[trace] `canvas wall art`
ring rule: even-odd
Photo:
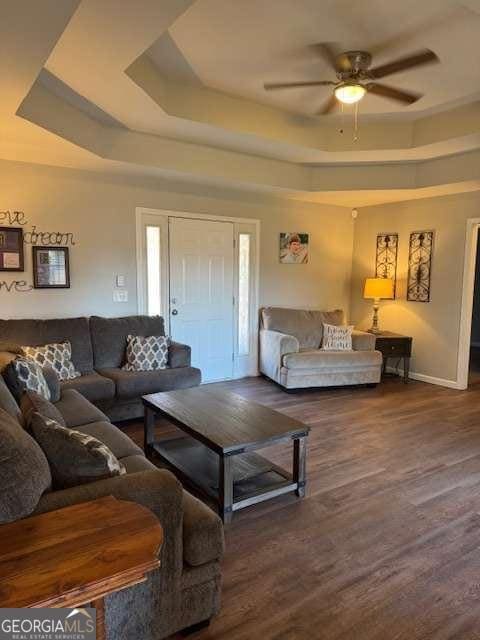
[[[421,231],[411,233],[409,247],[409,258],[407,288],[407,300],[418,302],[430,302],[431,273],[431,267],[433,247],[434,231]]]
[[[376,249],[376,258],[375,277],[380,278],[388,278],[393,280],[393,300],[396,296],[397,255],[398,251],[398,234],[394,233],[377,234]]]
[[[308,233],[294,232],[288,233],[280,233],[280,263],[285,264],[304,264],[308,263],[309,255],[309,237]]]

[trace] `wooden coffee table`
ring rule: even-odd
[[[188,482],[215,501],[224,522],[230,522],[233,512],[289,492],[294,492],[300,497],[305,496],[306,474],[306,440],[310,429],[305,424],[278,412],[229,392],[203,386],[195,388],[147,395],[142,398],[145,409],[144,436],[147,456],[155,453],[173,467],[182,480]],[[293,463],[291,474],[253,451],[275,444],[293,442]],[[163,416],[185,433],[180,437],[156,440],[154,433],[156,415]]]
[[[151,511],[135,503],[117,500],[110,495],[99,499],[49,512],[12,523],[0,525],[0,608],[36,607],[79,607],[91,604],[96,608],[97,640],[105,639],[104,612],[104,596],[144,581],[147,573],[161,565],[158,556],[163,539],[163,530],[158,520]]]

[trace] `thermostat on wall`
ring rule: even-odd
[[[113,293],[113,301],[116,302],[122,303],[123,302],[128,302],[128,291],[124,289],[122,290],[115,290]]]

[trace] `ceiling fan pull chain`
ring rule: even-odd
[[[341,126],[338,133],[343,134],[344,130],[344,105],[343,103],[339,103],[341,104]]]
[[[358,141],[358,116],[359,104],[357,101],[354,106],[354,142]]]

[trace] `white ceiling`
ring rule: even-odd
[[[213,186],[307,200],[354,206],[478,188],[478,150],[480,146],[480,105],[474,92],[480,85],[480,0],[407,0],[395,3],[391,0],[188,0],[45,0],[42,4],[19,0],[0,13],[1,60],[0,158],[166,178]],[[425,91],[425,98],[408,109],[369,96],[361,106],[360,140],[353,143],[350,121],[343,136],[339,135],[336,118],[313,119],[303,116],[321,104],[324,96],[311,90],[267,95],[262,88],[263,81],[318,78],[330,72],[308,45],[323,41],[337,42],[340,49],[360,47],[375,51],[378,64],[422,47],[431,47],[442,59],[441,65],[397,75],[388,82],[402,88]]]
[[[477,91],[480,84],[480,15],[460,2],[449,0],[368,0],[273,0],[198,0],[169,30],[178,49],[203,83],[218,90],[309,115],[319,108],[332,89],[325,87],[288,90],[267,93],[263,88],[263,82],[335,79],[334,73],[311,46],[320,42],[333,43],[338,52],[357,49],[371,51],[374,57],[374,66],[425,47],[434,50],[441,60],[440,64],[392,75],[384,83],[425,94],[422,99],[409,107],[372,95],[367,96],[360,105],[361,113],[396,113],[421,112],[468,96]]]

